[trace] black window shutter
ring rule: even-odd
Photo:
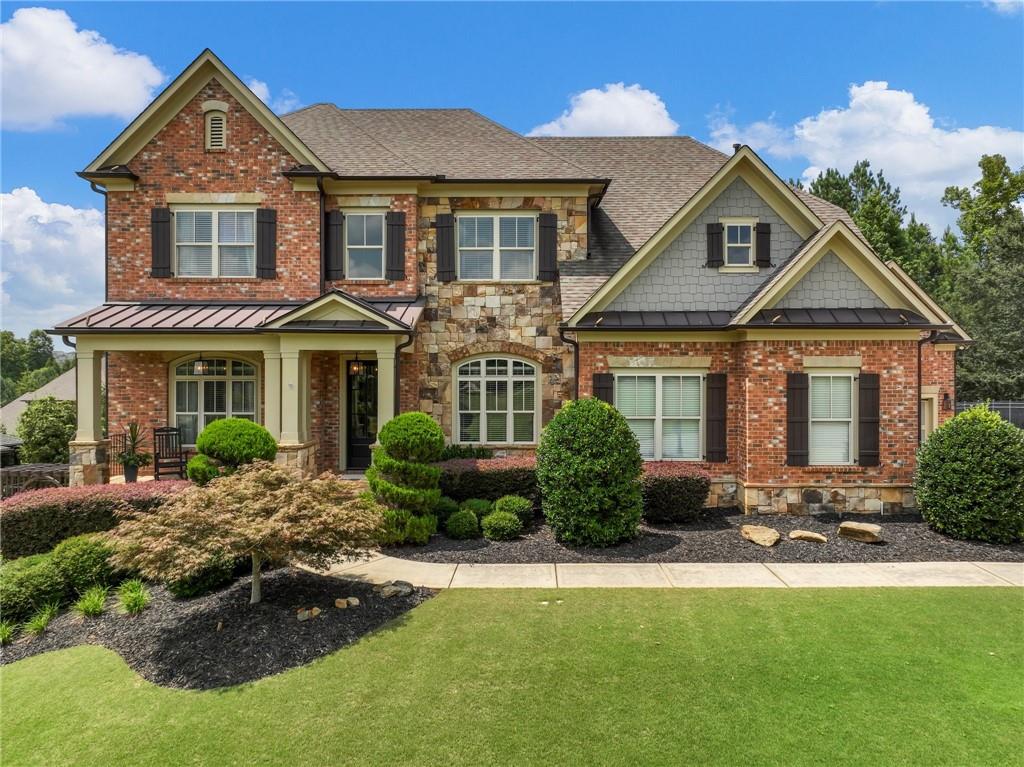
[[[706,461],[711,462],[727,462],[726,386],[727,378],[726,373],[712,373],[707,375],[706,382]]]
[[[614,375],[610,373],[594,373],[592,378],[593,396],[598,399],[614,406]]]
[[[437,268],[437,279],[442,282],[449,282],[456,280],[455,257],[455,238],[454,234],[455,218],[453,214],[438,214],[436,220]]]
[[[326,213],[326,280],[344,280],[343,234],[344,216],[340,210],[331,210]]]
[[[171,212],[169,208],[152,208],[151,213],[151,236],[152,252],[151,277],[172,277],[171,268]]]
[[[399,281],[405,279],[405,250],[406,228],[406,213],[401,211],[388,211],[386,215],[386,265],[385,278],[390,281]]]
[[[723,225],[720,223],[709,223],[707,226],[707,267],[720,267],[724,265],[723,252]]]
[[[276,210],[267,208],[258,208],[256,214],[257,233],[256,252],[256,277],[264,279],[272,279],[276,277],[276,235],[277,231]]]
[[[755,225],[755,264],[759,267],[771,267],[771,225],[767,223],[759,223]]]
[[[809,462],[809,425],[808,416],[809,394],[808,375],[804,373],[787,373],[787,464],[791,466],[807,466]]]
[[[863,466],[877,466],[880,462],[880,384],[879,373],[860,373],[858,380],[858,463]]]
[[[557,214],[551,213],[541,213],[539,217],[538,252],[539,260],[538,279],[542,281],[554,281],[558,278],[557,257]]]

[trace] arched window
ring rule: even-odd
[[[538,427],[538,398],[537,368],[534,363],[512,358],[488,357],[460,363],[456,369],[457,412],[456,417],[456,441],[462,443],[501,444],[519,443],[530,444],[536,442]]]
[[[201,356],[176,364],[173,372],[171,409],[174,425],[181,429],[181,440],[183,444],[194,445],[199,432],[209,423],[217,419],[229,417],[258,421],[257,371],[256,366],[250,362],[220,358],[205,358]]]

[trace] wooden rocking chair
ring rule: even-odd
[[[185,472],[186,460],[181,445],[180,429],[176,427],[159,427],[154,429],[153,437],[154,451],[154,480],[159,481],[162,476],[175,475],[183,480],[186,476]]]

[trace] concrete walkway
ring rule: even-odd
[[[770,564],[748,563],[588,563],[554,564],[446,564],[420,562],[377,555],[370,559],[343,562],[330,568],[329,574],[375,583],[402,580],[430,588],[722,588],[911,587],[1024,586],[1024,563],[958,562],[860,563],[819,564],[791,563]]]

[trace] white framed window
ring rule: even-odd
[[[528,281],[535,280],[537,275],[536,250],[537,228],[537,216],[533,214],[494,214],[464,213],[457,216],[458,240],[458,279],[472,281]]]
[[[174,208],[173,213],[176,268],[175,275],[182,277],[255,277],[256,250],[255,237],[255,209],[246,209],[207,207],[203,208]]]
[[[642,457],[648,460],[704,460],[704,444],[705,376],[700,374],[669,372],[616,374],[614,398],[616,408],[622,413],[639,442]]]
[[[347,280],[372,279],[379,280],[384,278],[384,262],[385,214],[381,212],[345,212],[345,273]]]
[[[455,387],[457,399],[456,420],[456,441],[460,443],[481,444],[536,443],[538,431],[538,372],[535,364],[524,360],[502,357],[489,357],[463,362],[457,366]]]
[[[751,267],[755,265],[755,242],[754,233],[757,222],[755,219],[723,218],[719,221],[723,225],[724,245],[724,267]]]
[[[232,417],[258,421],[258,390],[257,369],[254,364],[246,361],[223,358],[206,358],[199,357],[177,363],[173,368],[171,394],[172,398],[170,410],[173,415],[173,422],[181,431],[181,441],[183,445],[194,445],[198,435],[206,425],[218,419]]]
[[[809,434],[809,464],[814,465],[837,465],[852,464],[855,454],[855,374],[811,374],[809,378],[810,415]]]
[[[210,110],[205,113],[205,144],[207,150],[222,150],[226,149],[226,112],[219,110]]]

